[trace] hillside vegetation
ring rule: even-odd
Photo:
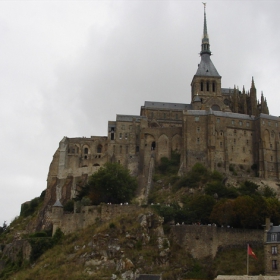
[[[135,212],[122,215],[108,222],[97,221],[97,223],[85,229],[65,236],[59,229],[52,238],[50,232],[41,232],[30,234],[25,230],[35,218],[41,206],[43,194],[23,208],[19,217],[14,220],[11,224],[0,227],[0,279],[128,279],[139,273],[162,274],[164,280],[187,279],[212,279],[219,274],[229,274],[244,275],[246,271],[246,247],[224,247],[219,249],[215,258],[195,259],[172,239],[172,224],[214,224],[218,226],[253,229],[261,228],[266,217],[270,217],[274,223],[280,224],[280,205],[275,190],[265,185],[260,186],[249,180],[237,181],[234,185],[227,183],[228,179],[217,171],[211,172],[201,165],[197,163],[189,173],[182,177],[178,177],[176,173],[179,167],[178,155],[173,154],[171,160],[163,158],[161,165],[157,166],[154,175],[154,184],[149,197],[149,205],[141,207]],[[16,240],[26,240],[31,247],[30,260],[25,260],[23,252],[19,251],[16,259],[8,259],[3,254],[4,247]],[[254,251],[259,259],[250,259],[250,273],[256,275],[264,273],[263,260],[263,247],[254,246]],[[80,201],[88,200],[88,204],[95,204],[94,183],[90,182],[80,193]],[[74,202],[69,203],[71,211]]]

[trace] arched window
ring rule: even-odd
[[[212,105],[211,109],[214,111],[221,111],[220,106],[216,104],[215,104],[213,105]]]
[[[215,88],[215,82],[213,82],[212,85],[212,90],[214,93],[216,89]]]
[[[156,146],[156,142],[154,140],[151,145],[151,150],[155,150]]]
[[[206,85],[206,90],[209,91],[209,82],[207,82]]]
[[[84,148],[84,154],[88,154],[88,148]]]
[[[102,153],[102,145],[100,143],[97,147],[97,153]]]
[[[200,84],[200,90],[203,91],[204,90],[203,85],[203,80]]]

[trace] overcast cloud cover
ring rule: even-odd
[[[20,204],[40,195],[45,188],[49,165],[61,139],[65,136],[72,137],[78,136],[107,135],[107,120],[115,120],[116,114],[138,114],[145,100],[185,103],[190,103],[190,83],[200,61],[199,55],[203,24],[203,6],[201,1],[125,1],[0,1],[0,87],[1,101],[0,120],[1,124],[0,199],[0,226],[5,220],[9,222],[16,216],[20,214]],[[213,62],[222,78],[222,87],[244,87],[249,90],[253,75],[260,99],[261,90],[267,98],[271,115],[279,116],[280,34],[279,15],[280,1],[207,1],[207,21]]]

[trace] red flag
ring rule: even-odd
[[[257,258],[255,254],[249,245],[248,246],[248,255],[249,255],[255,258],[256,260]]]

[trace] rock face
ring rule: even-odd
[[[17,260],[20,254],[22,256],[23,260],[29,260],[31,252],[31,246],[27,240],[16,240],[11,243],[6,245],[3,251],[3,256],[7,257],[8,258],[13,262]]]
[[[136,225],[133,223],[133,229],[127,228],[128,221],[120,221],[120,229],[116,229],[108,230],[108,233],[99,233],[93,236],[91,241],[87,245],[77,246],[74,247],[75,254],[68,255],[69,260],[75,258],[80,255],[79,260],[84,263],[84,273],[93,276],[97,277],[100,270],[112,271],[111,279],[135,279],[141,272],[141,268],[146,265],[145,260],[142,254],[136,254],[133,260],[128,256],[132,252],[136,252],[141,247],[150,246],[149,242],[153,239],[155,243],[154,242],[153,250],[155,247],[157,251],[155,260],[155,264],[160,265],[168,265],[170,253],[169,246],[169,240],[164,236],[162,226],[162,218],[152,213],[147,213],[138,215]],[[81,252],[86,251],[85,254]]]

